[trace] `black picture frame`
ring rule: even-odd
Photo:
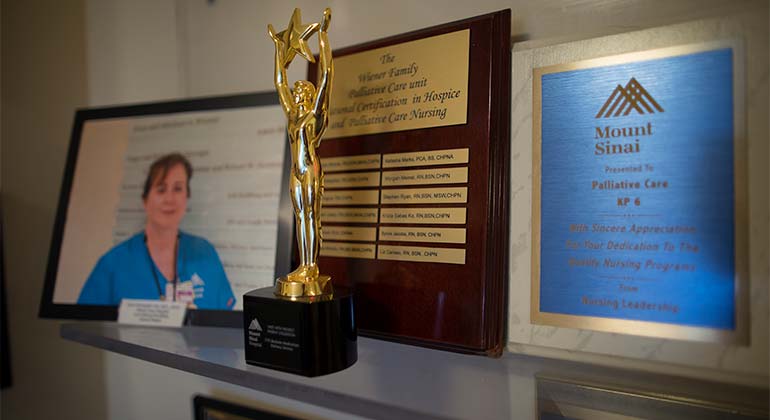
[[[103,119],[155,116],[198,111],[210,111],[278,105],[278,98],[276,92],[259,92],[231,95],[145,103],[107,107],[78,109],[75,114],[52,235],[45,279],[38,316],[44,318],[115,321],[118,316],[118,306],[113,306],[68,304],[54,303],[53,299],[60,254],[74,174],[85,122]],[[283,189],[280,196],[278,226],[278,239],[275,266],[275,273],[287,273],[290,266],[290,256],[293,233],[293,223],[290,199],[287,189]],[[225,327],[242,327],[242,310],[206,310],[194,309],[188,310],[185,325]],[[283,161],[282,183],[286,185],[290,160],[287,146]]]
[[[6,279],[5,266],[3,226],[2,220],[2,203],[0,200],[0,390],[10,387],[12,383],[9,334],[8,329],[7,293],[5,285]]]
[[[236,404],[223,401],[200,395],[196,395],[193,399],[194,420],[247,420],[297,420],[295,418],[268,412]],[[213,410],[217,415],[211,416]]]
[[[537,418],[544,420],[591,419],[598,420],[615,420],[620,418],[693,419],[724,419],[745,420],[764,419],[768,418],[768,408],[761,403],[766,401],[766,390],[737,385],[725,385],[705,382],[692,383],[685,387],[670,380],[665,380],[650,387],[655,382],[643,381],[632,384],[622,380],[595,377],[589,378],[578,378],[550,373],[536,373],[535,377]]]

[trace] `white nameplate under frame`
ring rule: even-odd
[[[129,299],[123,299],[119,308],[118,323],[130,325],[160,326],[165,327],[181,327],[185,318],[187,307],[186,303],[178,302],[170,302],[155,300]]]

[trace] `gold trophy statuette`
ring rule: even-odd
[[[295,8],[287,28],[277,34],[270,24],[267,30],[275,45],[275,72],[274,81],[282,107],[287,117],[287,126],[292,158],[289,186],[295,215],[297,239],[300,263],[297,269],[278,279],[275,288],[275,295],[293,298],[307,296],[332,297],[332,285],[330,276],[320,274],[317,262],[322,239],[320,218],[323,190],[323,173],[319,157],[316,152],[328,123],[329,101],[333,76],[332,56],[327,33],[331,18],[331,9],[325,9],[322,22],[303,25],[301,21],[300,9]],[[296,81],[291,90],[287,80],[286,71],[297,53],[314,64],[315,59],[306,42],[317,31],[320,51],[316,85],[304,80]]]

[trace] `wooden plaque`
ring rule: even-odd
[[[322,212],[324,242],[319,263],[322,272],[331,275],[335,284],[355,290],[356,317],[361,335],[468,353],[496,356],[502,353],[507,280],[510,101],[510,9],[333,51],[335,76],[332,93],[330,123],[319,151],[327,181]],[[315,65],[310,65],[309,80],[315,81]]]

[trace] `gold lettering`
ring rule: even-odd
[[[429,228],[407,227],[394,227],[384,226],[380,228],[379,237],[379,241],[396,241],[415,242],[438,243],[449,243],[464,244],[466,241],[466,232],[465,228]]]
[[[447,248],[412,247],[384,245],[379,245],[377,258],[383,260],[394,260],[433,263],[465,264],[465,249]]]
[[[396,189],[384,189],[381,193],[381,204],[410,204],[433,203],[467,203],[467,187],[445,187],[443,188]]]
[[[460,168],[426,169],[399,171],[389,171],[383,172],[382,181],[382,186],[415,185],[440,184],[447,184],[466,183],[468,180],[468,167]]]
[[[387,154],[383,155],[383,168],[393,168],[399,167],[422,166],[458,164],[468,163],[469,156],[468,149],[452,149],[405,153]]]
[[[375,244],[357,243],[348,243],[327,241],[323,241],[320,252],[321,256],[330,257],[358,258],[365,259],[375,259]]]
[[[369,155],[362,155],[322,158],[321,162],[324,172],[330,172],[345,171],[365,169],[380,169],[381,154],[371,154]]]
[[[335,92],[340,92],[331,97],[329,126],[325,138],[334,138],[467,123],[467,93],[469,64],[470,30],[463,30],[335,58]],[[435,54],[440,50],[440,58]]]
[[[406,223],[411,224],[464,224],[466,221],[466,208],[382,208],[380,224]]]

